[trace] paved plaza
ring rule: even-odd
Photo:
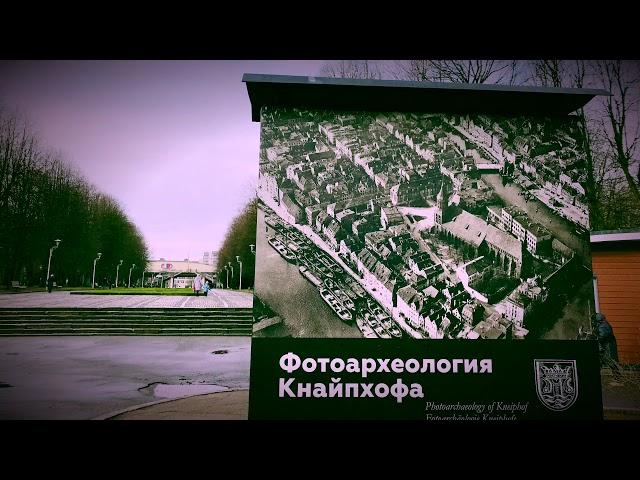
[[[94,419],[135,406],[191,395],[240,390],[249,388],[250,338],[243,337],[14,337],[0,339],[0,419]],[[237,408],[235,414],[246,416],[246,402]],[[217,412],[203,412],[212,415]]]
[[[39,292],[12,294],[0,294],[0,308],[52,308],[56,307],[63,308],[251,308],[253,303],[253,293],[221,289],[212,289],[207,296],[147,295],[73,295],[66,291],[49,293],[45,292]]]

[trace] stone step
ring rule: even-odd
[[[133,328],[164,328],[181,327],[190,328],[194,327],[199,328],[228,328],[252,326],[252,322],[162,322],[106,322],[98,321],[96,322],[36,322],[32,323],[12,322],[8,323],[0,322],[0,331],[19,328],[24,329],[53,328],[76,327],[101,328],[116,328],[120,327]]]
[[[146,309],[119,308],[111,309],[89,308],[31,308],[27,309],[7,308],[0,308],[0,336],[75,335],[190,335],[194,336],[207,335],[220,335],[251,336],[253,320],[253,312],[251,308],[227,308],[205,309],[160,308]]]

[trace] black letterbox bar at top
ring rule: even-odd
[[[367,80],[298,76],[244,74],[243,80],[246,84],[252,107],[252,121],[260,122],[260,109],[264,106],[284,106],[317,109],[456,113],[484,113],[488,114],[553,116],[566,115],[582,107],[597,95],[611,95],[606,90],[492,85],[402,81],[392,80]]]

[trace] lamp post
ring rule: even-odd
[[[117,263],[116,278],[115,287],[118,288],[119,269],[122,264],[123,264],[123,260],[121,259],[119,263],[118,265]]]
[[[236,256],[236,259],[240,266],[239,269],[239,290],[242,290],[242,261],[241,261],[239,256]]]
[[[128,288],[130,288],[131,278],[131,273],[133,269],[134,269],[136,265],[134,264],[132,264],[131,268],[130,266],[128,281]]]
[[[226,271],[226,287],[228,290],[229,286],[229,272],[228,267],[229,266],[225,265],[224,268]]]
[[[143,289],[144,287],[144,276],[146,272],[146,270],[147,269],[143,270],[142,278],[142,282],[141,283]]]
[[[254,255],[256,255],[255,246],[254,244],[250,244],[249,246],[250,246],[251,253]]]
[[[56,239],[55,241],[55,245],[50,248],[50,253],[48,263],[47,276],[45,281],[48,281],[50,274],[50,267],[52,255],[54,250],[58,248],[61,241],[60,239]]]
[[[233,281],[234,274],[234,270],[231,262],[229,260],[228,265],[231,271],[231,277]]]
[[[92,284],[92,288],[95,288],[95,276],[96,264],[98,260],[100,260],[102,253],[98,252],[97,254],[97,258],[95,260],[94,258],[93,267]]]

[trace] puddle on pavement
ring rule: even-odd
[[[153,396],[160,399],[167,399],[176,398],[193,395],[197,395],[220,392],[229,390],[229,388],[224,386],[211,384],[167,384],[159,382],[155,382],[139,389],[139,391],[145,394]]]

